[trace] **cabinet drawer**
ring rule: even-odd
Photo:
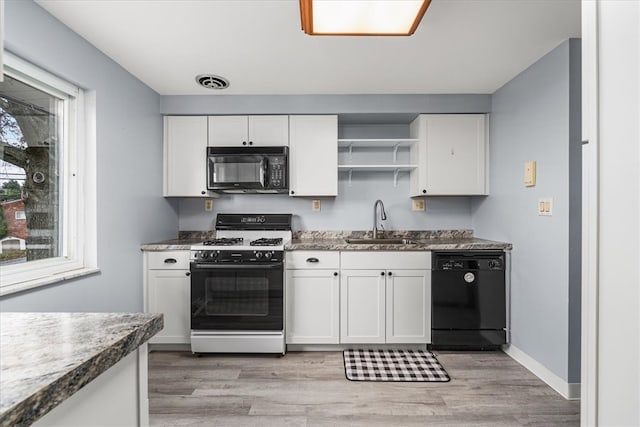
[[[339,269],[340,263],[340,259],[339,252],[335,251],[288,251],[286,254],[286,269]]]
[[[391,252],[379,251],[359,251],[355,252],[342,252],[340,259],[342,269],[431,269],[431,252],[427,251],[395,251]]]
[[[148,252],[146,253],[147,259],[147,269],[189,270],[189,258],[190,252],[186,250],[182,250],[180,251],[170,251]]]

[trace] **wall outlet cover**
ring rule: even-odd
[[[538,215],[541,216],[552,216],[553,206],[553,199],[551,198],[540,198],[538,201]]]
[[[204,210],[207,212],[211,212],[213,207],[213,200],[211,199],[205,199],[204,204]]]
[[[532,187],[536,185],[536,161],[529,161],[525,163],[524,170],[524,183],[526,187]]]
[[[425,200],[423,199],[412,199],[412,211],[425,211]]]
[[[312,200],[312,210],[313,212],[317,212],[321,211],[321,201],[317,199],[313,199],[315,200]]]

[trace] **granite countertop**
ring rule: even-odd
[[[146,251],[156,251],[179,250],[189,250],[192,245],[203,243],[202,242],[207,239],[187,238],[179,238],[177,239],[173,239],[152,243],[148,243],[141,245],[141,250]]]
[[[0,426],[30,425],[151,338],[164,327],[162,314],[127,313],[0,313],[0,421]]]
[[[424,251],[451,250],[512,250],[512,245],[508,243],[476,238],[462,238],[458,239],[434,239],[414,240],[415,243],[409,244],[352,244],[348,243],[343,239],[299,239],[293,240],[284,248],[291,251],[300,250],[323,250],[346,251]]]
[[[352,244],[345,242],[346,238],[372,238],[372,231],[298,231],[293,233],[293,240],[285,246],[285,250],[320,250],[353,251],[388,250],[397,251],[406,251],[461,250],[512,250],[511,243],[490,240],[474,237],[472,230],[429,230],[425,231],[384,231],[384,238],[395,238],[408,239],[416,243],[408,244]],[[192,244],[196,244],[213,237],[212,231],[201,232],[187,231],[181,232],[178,239],[168,240],[156,243],[150,243],[142,245],[141,249],[145,251],[188,250]]]
[[[422,251],[445,250],[482,250],[495,249],[508,250],[512,249],[512,245],[508,243],[477,238],[473,237],[473,230],[432,230],[428,231],[388,231],[381,234],[383,238],[392,239],[407,239],[413,242],[409,244],[357,244],[347,243],[346,239],[372,238],[372,232],[368,231],[306,231],[294,233],[293,240],[285,246],[285,250],[324,250],[347,251]]]

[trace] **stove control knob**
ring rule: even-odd
[[[210,254],[208,251],[201,251],[200,256],[200,258],[204,260],[204,259],[208,259]]]
[[[273,253],[274,252],[266,252],[264,255],[264,256],[266,259],[270,259],[272,257]]]
[[[255,253],[256,259],[261,259],[263,257],[263,253],[261,252],[257,252]]]

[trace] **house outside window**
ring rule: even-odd
[[[86,246],[84,240],[96,237],[85,233],[93,221],[84,214],[93,211],[83,196],[83,186],[95,183],[95,172],[88,171],[86,153],[93,152],[88,146],[95,143],[95,138],[87,138],[88,133],[84,125],[85,109],[83,92],[78,88],[11,55],[7,55],[4,80],[0,84],[0,201],[3,211],[0,227],[0,240],[6,243],[0,255],[0,295],[54,282],[79,273],[95,271],[95,254],[87,253],[87,247],[91,251],[92,245]],[[24,242],[17,246],[16,241]]]

